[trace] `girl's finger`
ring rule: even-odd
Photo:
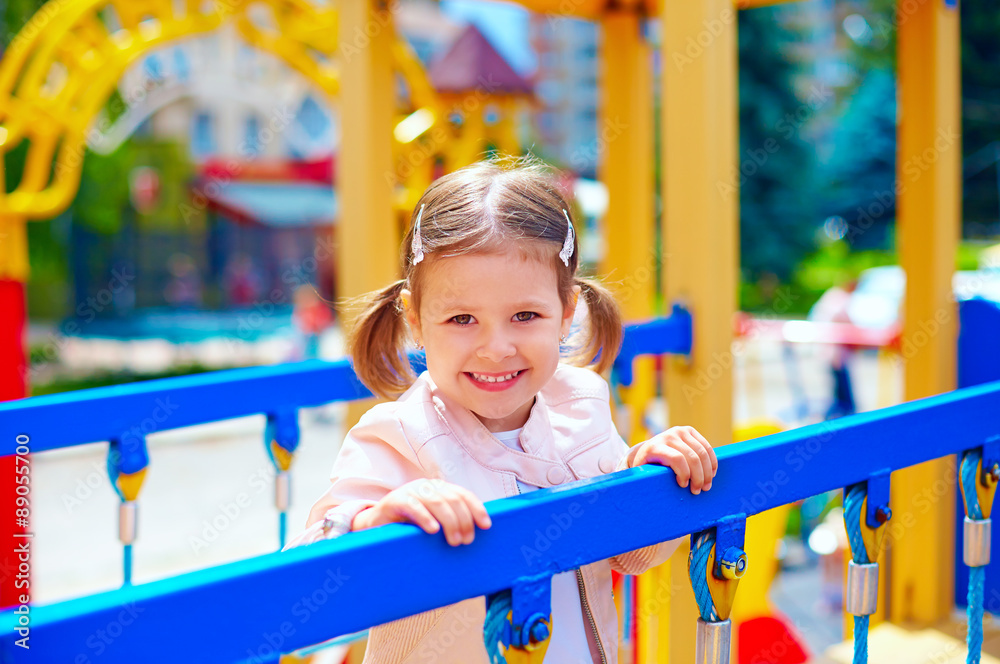
[[[462,542],[462,536],[460,530],[459,520],[450,503],[441,496],[437,496],[424,501],[424,505],[430,512],[435,519],[440,523],[447,541],[449,545],[456,546]]]
[[[691,473],[687,458],[679,451],[671,447],[663,446],[658,449],[655,447],[649,451],[646,457],[646,463],[655,463],[669,467],[675,472],[676,481],[681,488],[687,488],[691,480]]]
[[[710,456],[713,477],[718,467],[718,462],[715,450],[711,444],[695,428],[691,427],[690,432],[698,441],[704,445]]]
[[[456,487],[459,493],[464,499],[467,506],[477,526],[483,529],[488,529],[492,525],[490,517],[482,501],[470,491],[461,487]]]
[[[680,452],[688,462],[690,475],[690,488],[692,493],[696,495],[700,493],[704,484],[705,476],[701,460],[697,452],[689,446],[685,445],[685,449]]]
[[[702,489],[711,484],[714,475],[714,471],[712,467],[711,458],[704,444],[689,432],[681,433],[689,447],[697,454],[702,472],[702,484],[697,488]]]
[[[461,543],[468,544],[472,542],[474,538],[475,525],[473,517],[464,497],[456,491],[451,491],[447,497],[448,502],[456,516],[458,528],[458,534]]]
[[[411,499],[398,506],[396,510],[398,514],[406,520],[418,526],[426,532],[430,534],[436,534],[440,527],[439,523],[419,500]]]

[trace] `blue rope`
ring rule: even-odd
[[[967,664],[979,664],[981,659],[981,653],[983,638],[983,624],[984,610],[983,606],[984,596],[985,567],[970,567],[969,572],[968,601],[967,614],[968,625],[967,640],[968,647]]]
[[[133,565],[132,544],[127,544],[123,546],[123,586],[128,586],[132,584],[132,569]]]
[[[861,530],[861,512],[866,494],[866,486],[861,483],[850,488],[844,499],[844,518],[852,555],[852,560],[857,564],[866,564],[870,563]]]
[[[709,556],[715,541],[714,531],[706,530],[692,537],[692,542],[689,557],[689,574],[701,618],[707,622],[719,622],[719,617],[715,609],[707,581],[707,569]]]
[[[857,484],[849,489],[844,499],[844,518],[852,555],[852,559],[855,564],[869,564],[870,562],[861,531],[861,513],[867,491],[866,484]],[[868,644],[869,616],[854,616],[854,664],[866,664],[868,657]]]
[[[970,567],[967,598],[967,620],[968,624],[967,639],[967,664],[980,664],[983,634],[985,567]],[[976,488],[978,467],[981,455],[977,449],[966,453],[960,465],[961,482],[965,500],[967,516],[973,520],[983,520],[983,513]]]
[[[960,469],[962,486],[966,501],[966,513],[969,518],[975,520],[983,520],[983,515],[982,508],[978,500],[978,495],[976,490],[977,474],[980,458],[980,453],[977,449],[966,453],[960,465]]]
[[[494,596],[493,600],[488,604],[484,624],[484,641],[487,653],[491,664],[506,664],[506,660],[500,649],[500,643],[504,641],[503,636],[505,629],[509,625],[508,616],[512,609],[511,591],[507,590]]]
[[[622,601],[623,611],[623,625],[621,638],[624,643],[632,643],[633,626],[635,618],[634,613],[634,595],[635,591],[634,587],[635,579],[634,575],[626,575],[622,577],[622,589],[623,597]]]
[[[853,664],[866,664],[867,660],[868,643],[869,623],[870,616],[865,615],[861,616],[854,616],[854,637],[855,643]]]

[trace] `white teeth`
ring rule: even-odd
[[[477,381],[493,383],[498,382],[502,382],[509,380],[518,375],[521,371],[517,371],[506,375],[498,377],[480,375],[478,374],[472,373],[472,375]]]

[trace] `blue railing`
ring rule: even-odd
[[[31,609],[31,661],[62,662],[93,660],[95,644],[101,645],[101,663],[157,659],[156,645],[172,634],[165,661],[274,662],[280,654],[405,616],[529,583],[545,582],[552,575],[640,547],[708,529],[819,493],[869,481],[869,513],[887,501],[889,472],[925,461],[982,447],[994,456],[1000,440],[1000,381],[719,448],[719,470],[711,492],[695,496],[678,487],[669,468],[643,467],[486,504],[494,524],[470,545],[452,549],[440,535],[427,535],[412,525],[389,525],[279,554],[272,554],[168,579]],[[298,365],[238,370],[0,404],[0,432],[32,431],[35,451],[101,440],[125,440],[167,398],[174,412],[155,431],[254,413],[289,413],[296,408],[364,395],[344,363],[309,362]],[[690,346],[690,322],[671,317],[662,325],[680,341],[672,350],[686,353]],[[14,645],[17,615],[7,611],[1,641],[6,662],[22,651]],[[661,335],[654,352],[665,352]]]
[[[669,468],[642,467],[486,504],[494,524],[470,545],[452,549],[440,535],[427,535],[412,525],[390,525],[293,550],[32,610],[32,655],[37,661],[72,662],[77,655],[92,653],[87,641],[108,624],[121,625],[101,656],[100,662],[130,662],[172,633],[170,661],[275,662],[278,654],[388,621],[511,587],[524,580],[543,578],[647,545],[707,529],[732,516],[744,517],[818,493],[865,481],[874,476],[1000,440],[1000,386],[997,382],[718,448],[719,469],[712,491],[695,496],[678,487]],[[8,626],[2,640],[7,653],[12,654],[15,635]],[[313,597],[306,615],[302,599]],[[595,537],[613,527],[613,537]],[[539,525],[558,525],[549,533]]]

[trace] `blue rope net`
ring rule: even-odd
[[[689,557],[689,574],[701,618],[707,622],[719,622],[719,617],[715,608],[707,582],[707,570],[708,562],[715,539],[714,531],[708,530],[693,536]]]
[[[967,620],[968,624],[967,639],[967,664],[980,664],[983,634],[985,567],[970,567],[967,600]],[[960,465],[960,471],[963,493],[965,497],[966,513],[970,520],[984,520],[983,511],[979,501],[976,488],[978,467],[981,455],[977,449],[966,453]]]
[[[488,656],[491,664],[506,664],[506,660],[500,648],[501,643],[505,643],[504,633],[509,623],[508,616],[512,609],[511,591],[507,590],[495,595],[492,601],[488,603],[484,627],[484,641]]]
[[[869,564],[870,562],[861,531],[861,513],[867,491],[865,484],[858,484],[849,489],[844,499],[844,518],[852,555],[852,559],[855,564]],[[866,664],[868,657],[868,644],[869,616],[854,616],[854,664]]]

